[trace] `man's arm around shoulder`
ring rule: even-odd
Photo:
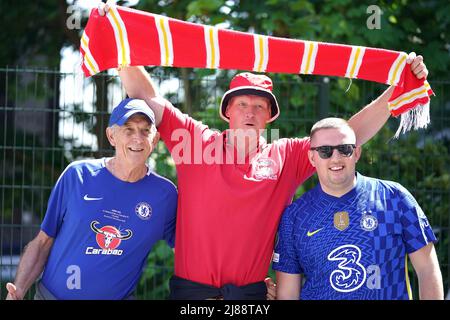
[[[135,98],[144,100],[150,107],[153,111],[155,115],[156,126],[159,126],[163,116],[164,110],[168,102],[158,95],[156,87],[143,66],[134,67],[125,67],[119,70],[119,75],[122,81],[124,87],[127,93],[130,98]]]

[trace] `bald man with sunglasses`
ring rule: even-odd
[[[398,183],[366,177],[356,172],[356,164],[361,154],[361,147],[356,145],[356,137],[352,128],[345,120],[337,118],[327,118],[316,123],[311,130],[311,144],[308,154],[309,161],[316,170],[320,183],[288,207],[283,214],[278,233],[278,239],[273,258],[273,269],[277,271],[277,299],[350,300],[389,300],[412,299],[407,270],[407,255],[418,277],[420,299],[443,299],[443,288],[442,277],[433,243],[436,238],[424,213],[412,195]]]

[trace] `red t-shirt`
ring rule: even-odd
[[[230,161],[234,148],[226,143],[226,134],[211,130],[206,126],[184,114],[167,102],[162,121],[158,129],[176,164],[178,180],[178,211],[176,229],[175,256],[175,275],[193,281],[220,287],[226,284],[232,284],[240,286],[264,280],[267,274],[271,259],[279,219],[286,206],[290,204],[298,186],[313,174],[314,170],[307,157],[307,152],[310,146],[309,138],[297,139],[280,139],[268,145],[261,138],[257,153],[244,161]]]

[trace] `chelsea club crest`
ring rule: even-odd
[[[141,202],[136,205],[135,211],[138,217],[142,219],[143,220],[147,220],[151,217],[152,213],[152,209],[150,205],[148,203],[144,202]]]
[[[368,231],[372,231],[376,229],[378,225],[378,221],[375,216],[372,215],[370,211],[365,211],[362,215],[362,217],[360,221],[360,225],[363,230]]]

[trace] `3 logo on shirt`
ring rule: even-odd
[[[362,254],[360,249],[354,245],[343,245],[330,252],[327,258],[330,261],[336,261],[338,264],[338,268],[331,273],[329,279],[331,285],[336,291],[343,292],[349,292],[354,291],[362,286],[366,279],[366,270],[360,262]]]
[[[347,293],[358,290],[365,282],[368,289],[381,289],[381,270],[379,266],[374,264],[365,267],[362,263],[362,251],[358,246],[350,244],[340,246],[329,253],[327,257],[328,261],[335,262],[337,267],[330,273],[329,282],[333,289],[339,292]]]
[[[90,225],[92,231],[96,233],[96,242],[101,248],[87,247],[85,253],[91,255],[122,255],[123,251],[124,250],[116,249],[120,244],[122,240],[127,240],[132,237],[133,233],[130,229],[126,229],[124,233],[120,232],[118,229],[113,226],[104,226],[100,228],[96,226],[100,223],[97,221],[92,221]]]

